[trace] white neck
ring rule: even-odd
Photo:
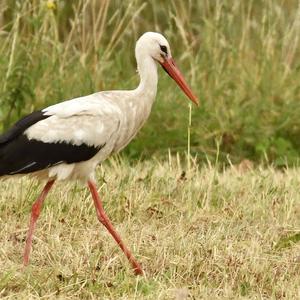
[[[143,95],[143,97],[146,97],[153,102],[155,98],[157,90],[158,75],[157,72],[157,65],[153,58],[148,55],[137,55],[137,66],[140,77],[140,83],[136,90],[138,93]]]

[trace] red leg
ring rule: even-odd
[[[88,184],[89,188],[91,192],[96,210],[97,216],[99,221],[106,227],[109,232],[113,237],[119,246],[127,257],[133,268],[136,275],[142,275],[143,273],[142,269],[140,265],[135,259],[129,250],[125,245],[121,239],[120,235],[117,233],[109,219],[106,214],[103,208],[103,206],[100,197],[99,197],[95,183],[90,180],[89,179]]]
[[[32,206],[30,223],[29,228],[27,235],[25,248],[24,252],[23,263],[25,266],[28,265],[29,261],[29,257],[31,249],[32,242],[32,238],[34,231],[36,222],[40,214],[41,209],[43,202],[45,199],[55,180],[50,180],[52,181],[48,181],[43,190],[38,198],[34,203]]]

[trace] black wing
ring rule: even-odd
[[[36,111],[24,117],[17,122],[6,132],[0,136],[0,146],[12,140],[21,134],[28,128],[32,125],[40,121],[49,117],[49,115],[45,115],[42,111]]]
[[[34,112],[19,121],[10,129],[0,137],[0,176],[18,174],[25,174],[41,170],[61,163],[65,163],[69,164],[88,160],[94,156],[104,145],[97,147],[91,146],[84,144],[78,145],[74,145],[70,143],[61,142],[53,143],[46,143],[33,139],[28,139],[26,135],[23,134],[25,130],[35,123],[48,117],[41,112]]]

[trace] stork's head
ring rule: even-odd
[[[192,101],[198,106],[198,100],[196,96],[195,96],[190,88],[187,84],[183,76],[180,71],[176,65],[174,60],[172,57],[170,47],[168,42],[164,36],[158,33],[154,32],[145,32],[139,39],[136,44],[136,55],[140,54],[145,55],[150,55],[154,60],[160,64],[170,77],[174,79],[175,81],[183,91],[189,98]]]

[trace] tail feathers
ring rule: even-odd
[[[41,111],[37,111],[28,115],[21,119],[16,123],[7,131],[0,136],[0,176],[9,175],[16,171],[21,169],[33,162],[29,156],[27,156],[22,146],[22,139],[24,131],[31,126],[36,123],[50,116],[43,114],[45,113]]]
[[[0,176],[6,175],[6,174],[5,170],[7,169],[6,165],[8,164],[6,162],[5,164],[5,160],[4,156],[5,150],[4,151],[5,145],[0,145]]]
[[[19,143],[18,144],[16,139],[7,143],[0,145],[0,176],[19,174],[25,174],[34,171],[34,165],[37,163],[33,161],[33,156],[28,156],[26,152]]]
[[[7,144],[3,144],[5,145],[0,145],[0,176],[11,175],[13,174],[11,174],[16,166],[15,167],[15,163],[12,160],[12,158],[10,154],[7,150]]]

